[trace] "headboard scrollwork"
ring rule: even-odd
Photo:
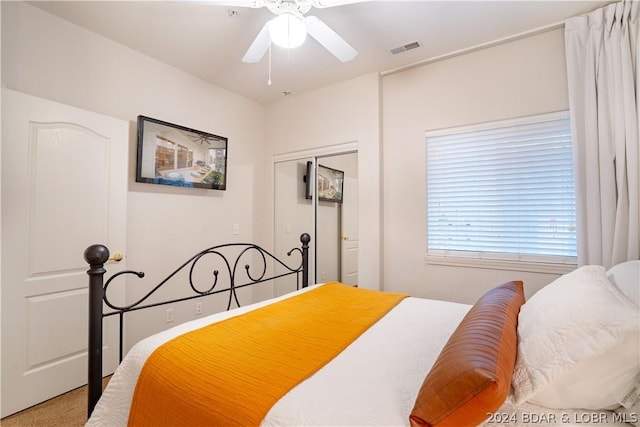
[[[105,317],[117,315],[119,319],[119,361],[123,356],[123,327],[125,314],[134,311],[228,292],[227,310],[231,309],[232,301],[240,306],[236,290],[245,287],[291,275],[296,276],[296,289],[308,287],[308,253],[310,238],[309,234],[305,233],[300,236],[301,247],[294,248],[287,253],[289,257],[295,252],[300,254],[300,263],[291,266],[260,246],[246,243],[232,243],[219,245],[208,248],[196,254],[187,260],[135,302],[123,305],[110,300],[108,294],[108,289],[115,279],[128,275],[134,275],[140,278],[145,277],[144,272],[126,270],[115,273],[104,282],[104,276],[107,271],[104,267],[109,258],[109,251],[107,247],[99,244],[90,246],[85,250],[84,257],[89,266],[89,338],[88,357],[89,361],[88,374],[88,415],[90,416],[102,392],[102,351],[103,321]],[[193,294],[184,297],[158,302],[149,302],[152,295],[183,271],[188,273],[188,281]],[[212,265],[223,265],[208,272],[206,260],[210,260]],[[204,274],[209,282],[203,284],[201,280],[203,275],[196,272],[203,270],[210,274]],[[279,273],[269,273],[271,261]],[[104,312],[104,304],[112,310]],[[226,252],[236,250],[232,257]],[[229,286],[224,287],[225,281]]]

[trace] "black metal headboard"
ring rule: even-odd
[[[254,244],[242,243],[232,243],[213,246],[194,255],[161,281],[144,296],[132,304],[120,306],[108,300],[107,289],[115,278],[125,275],[134,275],[140,278],[144,277],[144,273],[130,270],[125,270],[114,274],[104,282],[105,270],[104,265],[109,258],[109,249],[103,245],[92,245],[85,250],[84,257],[90,267],[87,273],[89,277],[89,333],[88,356],[88,416],[90,416],[102,393],[102,369],[103,321],[105,317],[118,315],[119,319],[119,357],[122,362],[123,350],[124,314],[131,312],[172,303],[180,302],[226,292],[229,294],[227,310],[231,308],[232,300],[240,307],[236,291],[237,289],[291,275],[296,275],[296,289],[308,287],[308,253],[310,238],[309,234],[305,233],[300,236],[301,247],[290,250],[287,255],[297,252],[302,256],[299,266],[291,267],[268,251]],[[213,270],[213,282],[207,290],[198,289],[194,283],[193,275],[196,265],[206,255],[216,255],[219,264],[226,266],[229,280],[228,287],[218,284],[219,270]],[[180,272],[188,270],[189,285],[195,294],[184,297],[160,302],[146,303],[147,299]],[[241,279],[237,276],[240,261],[246,254],[257,255],[259,273],[254,277],[251,272],[257,268],[245,263],[246,281],[239,284],[235,281]],[[284,269],[285,273],[268,275],[268,261],[273,262]],[[224,252],[224,248],[236,248],[236,254],[230,260]],[[112,311],[104,313],[104,305],[108,306]]]

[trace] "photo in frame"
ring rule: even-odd
[[[140,115],[137,121],[137,150],[136,181],[145,183],[222,190],[226,190],[227,182],[227,160],[228,138]]]
[[[339,170],[328,167],[322,165],[318,165],[317,182],[317,190],[318,200],[331,202],[342,203],[343,201],[343,194],[344,172]]]

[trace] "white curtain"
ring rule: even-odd
[[[640,162],[639,137],[640,131],[639,48],[639,2],[625,0],[599,9],[587,15],[571,18],[565,22],[565,40],[575,164],[577,217],[578,265],[596,264],[608,267],[627,260],[640,259],[640,183],[639,172]]]

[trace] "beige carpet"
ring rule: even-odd
[[[87,420],[87,388],[84,386],[12,415],[4,418],[0,420],[1,427],[50,427],[54,426],[75,427],[84,426]],[[103,379],[103,387],[106,385],[110,377]]]

